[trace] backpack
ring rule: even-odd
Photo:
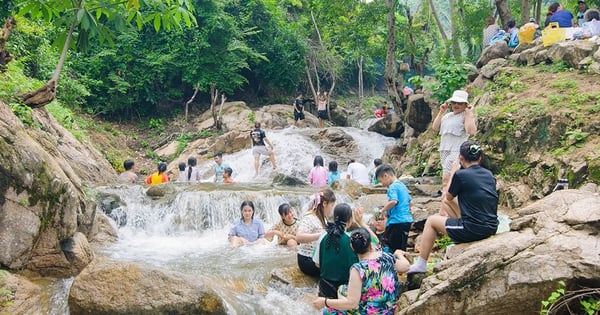
[[[490,46],[494,43],[498,41],[508,41],[509,37],[509,33],[508,35],[504,30],[500,30],[490,39],[489,44]]]

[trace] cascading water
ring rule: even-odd
[[[250,245],[232,249],[227,240],[227,234],[234,220],[240,218],[240,205],[243,200],[252,200],[256,207],[255,215],[264,221],[267,229],[280,220],[277,208],[282,203],[290,203],[299,218],[309,207],[315,187],[277,187],[269,184],[274,173],[267,161],[261,169],[261,174],[255,179],[251,151],[247,150],[224,156],[224,161],[234,169],[234,178],[240,184],[227,186],[220,186],[209,183],[192,184],[180,183],[170,183],[165,185],[166,196],[158,198],[148,197],[145,193],[146,187],[137,185],[129,186],[97,187],[100,196],[119,196],[122,206],[113,213],[122,213],[123,224],[119,229],[119,240],[107,246],[94,248],[97,255],[109,257],[114,260],[133,262],[179,272],[201,280],[204,284],[214,289],[224,300],[230,314],[318,314],[311,304],[316,288],[295,288],[270,279],[274,268],[296,267],[296,252],[274,244]],[[289,128],[277,131],[267,130],[267,136],[274,143],[278,167],[276,171],[305,180],[312,165],[314,154],[321,154],[327,162],[340,157],[327,155],[309,138],[310,130]],[[353,158],[366,164],[382,154],[385,147],[396,140],[353,128],[344,128],[356,141],[357,149]],[[199,166],[205,173],[210,175],[214,162],[209,161]],[[350,198],[336,191],[337,202],[351,202]],[[63,304],[52,307],[55,314],[64,314],[60,311],[68,308]],[[63,294],[68,294],[66,285]],[[340,164],[341,172],[346,168]]]

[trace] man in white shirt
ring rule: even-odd
[[[366,166],[362,163],[356,162],[352,159],[350,159],[347,170],[347,179],[352,179],[362,185],[366,186],[370,185],[370,180]]]

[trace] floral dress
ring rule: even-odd
[[[358,271],[362,282],[361,297],[357,309],[345,311],[342,311],[331,308],[323,308],[323,314],[376,314],[383,315],[388,314],[392,315],[397,307],[396,303],[400,292],[399,282],[394,264],[396,260],[394,256],[386,252],[382,252],[381,256],[375,259],[370,259],[362,260],[352,266]],[[342,285],[339,290],[339,294],[343,295],[347,295],[347,285]]]

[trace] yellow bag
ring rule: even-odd
[[[566,38],[566,31],[564,28],[560,28],[557,22],[551,22],[542,32],[542,41],[544,47],[548,46],[560,41],[564,41]]]
[[[527,23],[520,27],[518,33],[519,43],[529,43],[533,42],[535,33],[537,28],[536,24],[529,22],[531,23]]]

